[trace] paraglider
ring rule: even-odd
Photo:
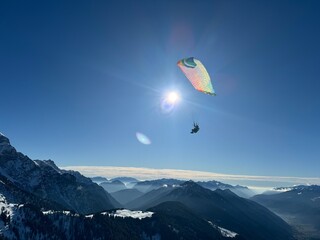
[[[185,58],[180,60],[177,64],[181,70],[196,90],[197,90],[204,93],[215,96],[216,95],[212,85],[210,77],[207,71],[202,63],[198,60],[193,57],[188,57],[190,58]]]
[[[194,122],[193,127],[193,128],[190,133],[192,134],[197,133],[200,129],[198,124]]]
[[[190,58],[186,58],[179,60],[177,64],[181,70],[190,82],[195,89],[203,93],[208,94],[214,96],[216,96],[210,77],[207,71],[202,63],[198,60],[193,57],[188,57]],[[199,125],[194,122],[194,126],[192,130],[191,129],[191,134],[197,133],[200,130]]]

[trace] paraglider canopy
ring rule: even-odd
[[[190,58],[185,58],[180,60],[177,64],[181,70],[185,75],[196,90],[197,90],[204,93],[215,96],[216,95],[212,85],[210,77],[207,71],[202,63],[198,60],[193,57],[188,57]]]

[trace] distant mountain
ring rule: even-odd
[[[282,187],[278,187],[272,188],[275,190],[281,192],[285,192],[295,190],[301,191],[305,190],[310,191],[318,191],[320,186],[318,185],[295,185],[297,186]]]
[[[117,177],[112,179],[109,181],[113,181],[118,180],[124,183],[127,188],[133,188],[135,184],[139,182],[139,180],[135,178],[129,177]]]
[[[124,206],[128,203],[142,196],[144,194],[136,189],[125,189],[115,192],[111,193],[112,197],[118,201],[118,202]]]
[[[197,183],[201,186],[208,189],[212,190],[221,189],[229,189],[236,194],[241,197],[249,198],[250,197],[254,196],[256,193],[246,187],[238,185],[234,186],[217,181],[213,180],[209,181],[198,181]],[[152,190],[157,189],[164,186],[170,186],[182,184],[185,180],[169,179],[155,179],[157,180],[153,180],[141,181],[135,184],[133,187],[144,193],[148,192]]]
[[[304,234],[311,237],[315,239],[320,239],[320,186],[316,185],[306,186],[302,185],[298,186],[282,188],[275,189],[279,191],[285,191],[276,194],[268,195],[265,194],[257,195],[252,198],[251,199],[259,203],[268,208],[279,215],[289,223],[296,227],[300,231]]]
[[[126,208],[133,209],[139,209],[148,208],[156,205],[158,204],[152,204],[162,197],[166,195],[174,189],[174,187],[170,186],[166,186],[168,187],[161,187],[157,189],[152,190],[137,198],[129,202],[124,205]]]
[[[177,201],[182,203],[189,208],[196,214],[221,227],[232,231],[238,233],[246,239],[265,240],[271,239],[276,240],[294,239],[292,235],[292,230],[289,225],[273,213],[264,207],[252,201],[240,197],[228,190],[224,190],[218,189],[214,191],[206,189],[191,181],[189,181],[182,184],[165,195],[155,200],[150,206],[150,201],[143,209],[151,207],[167,201]]]
[[[162,178],[164,179],[151,180],[143,181],[138,182],[132,187],[135,188],[141,192],[145,193],[155,189],[157,189],[161,187],[166,186],[178,185],[184,182],[183,180],[171,179],[166,179]]]
[[[50,206],[62,207],[63,209],[72,210],[81,213],[92,213],[114,208],[114,206],[111,201],[116,202],[113,198],[100,187],[89,179],[74,171],[68,171],[59,169],[52,160],[43,161],[37,160],[33,161],[28,157],[17,151],[10,143],[7,137],[0,135],[0,175],[5,184],[2,184],[3,194],[15,203],[25,203],[23,199],[31,199],[35,197],[39,198],[38,202],[50,202]],[[3,185],[10,185],[10,188]]]
[[[118,180],[124,183],[124,184],[131,183],[136,183],[140,181],[135,178],[129,177],[117,177],[112,179],[109,181],[113,181]]]
[[[234,193],[240,197],[246,198],[250,198],[258,193],[252,190],[247,187],[237,185],[232,188],[228,190],[230,190]]]
[[[116,181],[107,182],[103,182],[99,184],[102,187],[109,193],[111,193],[126,189],[127,189],[124,183],[118,180],[114,180]]]
[[[232,185],[223,183],[218,181],[212,180],[210,181],[201,181],[195,182],[198,184],[203,187],[211,190],[215,190],[219,188],[220,189],[229,189],[234,187]]]
[[[238,185],[234,186],[230,185],[231,184],[227,184],[217,181],[213,180],[211,181],[200,181],[196,182],[196,183],[205,188],[212,190],[221,189],[223,190],[228,189],[235,193],[236,194],[241,197],[247,198],[251,197],[255,195],[255,192],[246,187]]]
[[[136,179],[131,177],[118,177],[108,180],[107,178],[103,177],[92,177],[91,180],[96,183],[100,185],[105,188],[106,191],[111,193],[112,192],[119,191],[128,188],[132,188],[139,180]]]
[[[106,182],[109,181],[107,178],[99,176],[95,176],[97,177],[91,177],[91,180],[96,183],[99,184],[102,182]]]

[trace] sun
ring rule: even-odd
[[[180,98],[178,93],[176,92],[169,92],[166,98],[167,101],[172,104],[175,104],[179,99]]]
[[[174,111],[176,107],[179,103],[181,99],[180,94],[176,91],[169,91],[171,92],[166,92],[161,100],[161,109],[162,113],[166,114],[170,114]]]

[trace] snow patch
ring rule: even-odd
[[[52,214],[50,215],[57,213],[61,213],[65,215],[75,216],[79,216],[80,215],[76,213],[74,214],[73,214],[69,211],[57,211],[50,210],[46,211],[42,211],[42,212],[45,216],[46,215]]]
[[[290,187],[286,187],[288,188],[284,187],[282,188],[273,188],[274,191],[281,192],[285,192],[290,191],[294,188]]]
[[[124,210],[116,210],[116,212],[114,213],[105,213],[107,212],[101,213],[101,214],[110,216],[126,218],[126,217],[137,218],[141,220],[141,219],[149,217],[150,218],[155,213],[151,212],[133,211],[126,209],[122,209]]]
[[[21,206],[17,204],[8,203],[5,198],[1,193],[0,195],[0,212],[1,216],[0,221],[0,237],[3,237],[7,239],[15,239],[12,231],[10,228],[10,223],[13,222],[19,222],[19,214],[17,214],[17,209]]]
[[[223,237],[227,237],[232,238],[236,237],[238,234],[227,229],[217,226],[218,230],[219,230]]]
[[[14,204],[10,203],[7,202],[5,197],[1,194],[0,195],[0,212],[1,214],[5,214],[8,217],[13,215],[14,209],[14,208],[18,206],[18,204]]]
[[[300,192],[296,194],[300,195],[303,194],[301,193],[303,192]]]
[[[218,226],[213,224],[211,221],[208,221],[209,224],[214,228],[220,231],[220,232],[223,237],[234,238],[239,234],[237,233],[224,228]]]
[[[51,210],[50,210],[48,211],[42,211],[42,212],[44,215],[53,214],[56,212]]]

